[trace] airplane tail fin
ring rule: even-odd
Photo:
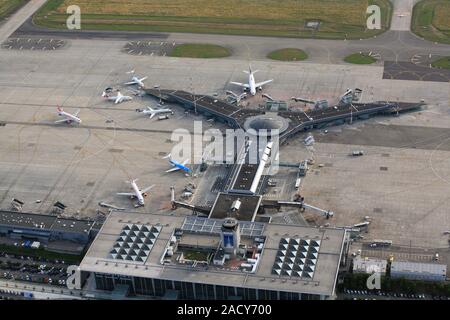
[[[57,106],[57,111],[59,112],[63,112],[63,108],[61,106]]]
[[[170,160],[171,154],[170,152],[169,154],[163,157],[163,159],[165,159],[169,158]]]

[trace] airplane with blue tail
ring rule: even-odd
[[[176,171],[181,170],[187,173],[191,174],[192,172],[192,170],[186,166],[186,165],[189,160],[189,159],[184,160],[182,163],[176,161],[171,158],[171,154],[166,155],[168,156],[163,157],[163,159],[167,159],[168,157],[170,164],[174,167],[170,169],[165,172],[168,173]]]

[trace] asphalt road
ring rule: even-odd
[[[52,30],[34,26],[29,19],[14,33],[12,37],[31,37],[67,39],[101,39],[131,41],[165,41],[171,43],[210,43],[224,46],[232,50],[232,59],[251,60],[265,60],[269,51],[289,47],[301,48],[309,54],[309,58],[306,62],[338,64],[342,63],[342,57],[355,52],[371,52],[379,57],[381,61],[405,61],[410,62],[414,55],[423,55],[444,56],[450,54],[450,45],[436,44],[420,38],[407,31],[389,31],[377,37],[359,40],[331,40],[261,37],[207,34],[138,32],[116,31],[62,30]]]

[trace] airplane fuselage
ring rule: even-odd
[[[134,81],[138,86],[143,87],[144,87],[144,84],[143,83],[138,77],[134,76],[133,78],[132,76],[132,81]]]
[[[144,204],[144,198],[135,181],[132,181],[131,185],[139,204],[143,206]]]
[[[256,87],[254,75],[253,73],[249,73],[249,90],[252,96],[255,96],[256,94]]]
[[[172,113],[174,112],[170,109],[159,109],[153,110],[155,109],[151,110],[146,109],[142,111],[145,114],[153,115],[160,114],[168,113]]]
[[[170,160],[170,163],[174,166],[188,173],[191,173],[191,169],[185,166],[184,165],[173,160]]]
[[[61,112],[58,112],[58,115],[66,118],[67,123],[69,123],[73,122],[78,123],[78,124],[82,122],[81,119],[73,115],[63,111],[59,111]]]

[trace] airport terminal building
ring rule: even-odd
[[[250,221],[239,221],[233,218],[218,219],[195,216],[187,216],[163,214],[148,214],[113,212],[109,216],[80,265],[81,271],[94,277],[97,290],[126,291],[127,296],[149,296],[176,299],[256,299],[269,300],[330,299],[334,298],[336,281],[347,233],[342,229],[304,227],[295,225],[270,224]]]
[[[43,243],[47,243],[60,240],[69,241],[86,244],[93,235],[93,228],[95,224],[93,221],[72,219],[68,218],[62,218],[52,215],[28,213],[0,210],[0,236],[4,236],[11,239],[22,240],[30,240],[39,241]]]

